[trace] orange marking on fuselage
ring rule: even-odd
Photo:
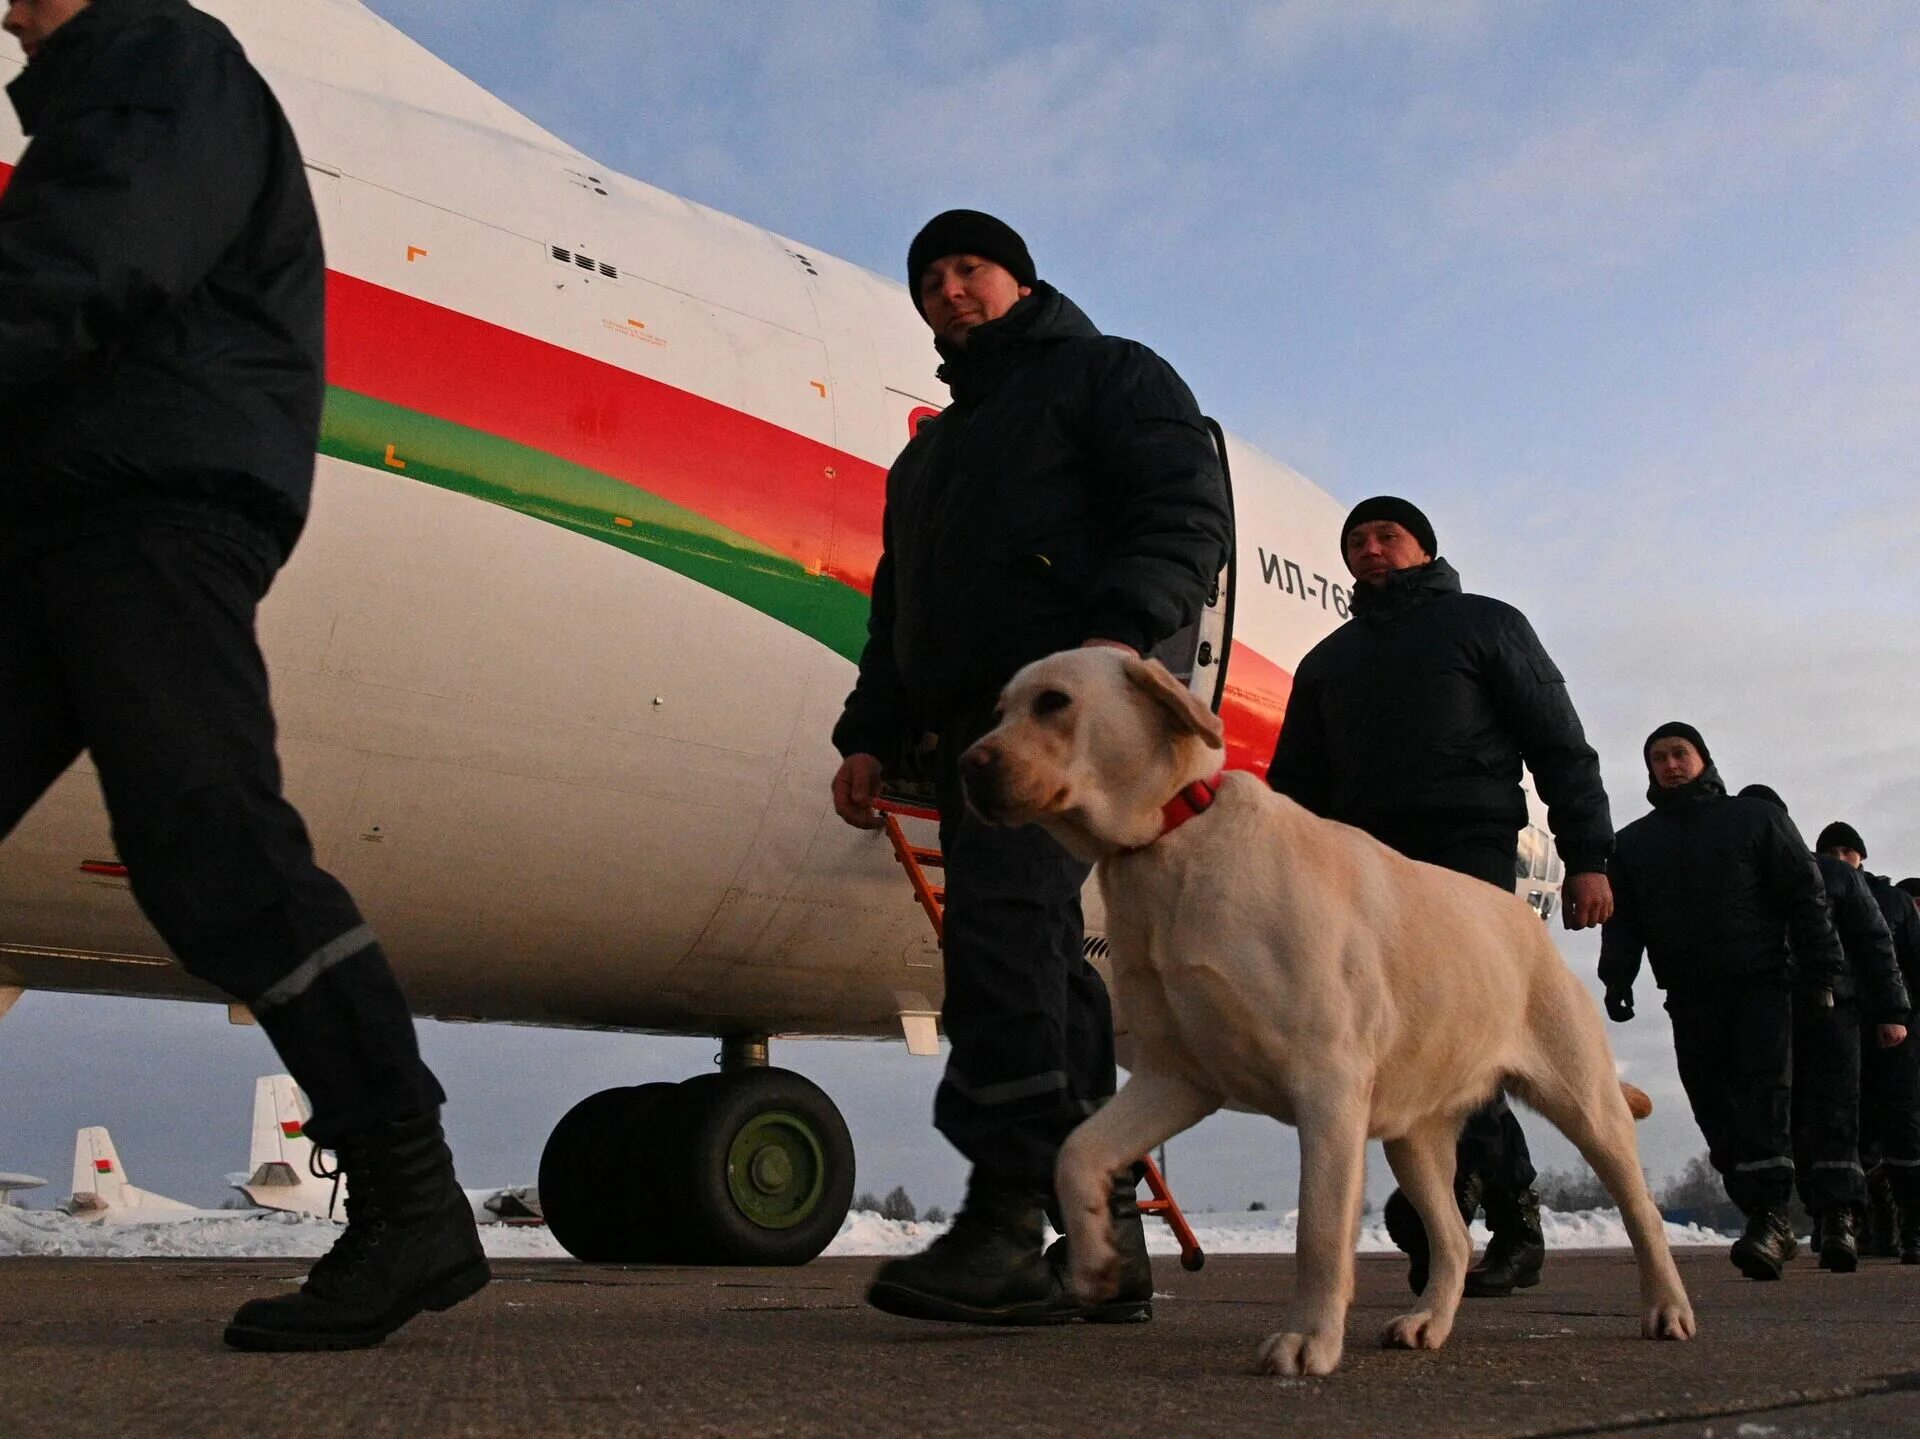
[[[427,249],[409,244],[407,248],[407,263],[413,263],[417,258],[425,256],[429,253]]]
[[[396,457],[394,444],[390,443],[385,448],[384,463],[388,466],[397,470],[404,470],[407,466],[407,462]]]

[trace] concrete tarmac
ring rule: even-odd
[[[0,1259],[0,1433],[12,1439],[46,1436],[547,1436],[1140,1435],[1465,1436],[1710,1435],[1730,1439],[1920,1435],[1920,1270],[1874,1259],[1852,1276],[1825,1275],[1802,1257],[1782,1284],[1745,1281],[1717,1250],[1679,1252],[1702,1332],[1693,1344],[1650,1343],[1637,1338],[1635,1269],[1626,1254],[1551,1254],[1544,1284],[1513,1299],[1468,1301],[1449,1345],[1437,1354],[1381,1351],[1374,1336],[1407,1302],[1402,1261],[1363,1257],[1343,1370],[1329,1379],[1285,1380],[1251,1372],[1257,1340],[1280,1325],[1294,1270],[1290,1256],[1213,1256],[1197,1275],[1160,1259],[1155,1320],[1142,1326],[1001,1330],[907,1322],[865,1308],[860,1295],[878,1260],[830,1259],[796,1270],[623,1269],[528,1261],[498,1263],[493,1286],[447,1315],[425,1316],[378,1349],[338,1355],[265,1356],[228,1353],[219,1342],[224,1317],[244,1298],[295,1283],[304,1265],[289,1261]]]

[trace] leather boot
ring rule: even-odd
[[[1425,1291],[1429,1274],[1430,1252],[1424,1227],[1412,1202],[1397,1188],[1388,1198],[1383,1208],[1383,1219],[1389,1237],[1409,1258],[1408,1284],[1416,1295]],[[1469,1174],[1455,1178],[1454,1195],[1464,1222],[1470,1225],[1480,1206],[1481,1184],[1478,1176]]]
[[[1851,1207],[1842,1205],[1829,1210],[1818,1221],[1816,1248],[1819,1256],[1819,1268],[1839,1273],[1853,1273],[1859,1265],[1854,1211]]]
[[[1750,1214],[1741,1238],[1735,1241],[1730,1252],[1731,1262],[1748,1278],[1758,1280],[1779,1280],[1785,1264],[1797,1248],[1786,1211],[1762,1208]]]
[[[1042,1249],[1045,1193],[1038,1187],[976,1167],[970,1175],[966,1199],[948,1231],[920,1254],[882,1263],[867,1293],[867,1303],[886,1312],[912,1318],[996,1325],[1062,1324],[1076,1315]]]
[[[1109,1203],[1114,1242],[1120,1254],[1120,1286],[1114,1298],[1092,1306],[1075,1305],[1067,1282],[1070,1268],[1070,1252],[1061,1217],[1050,1203],[1048,1211],[1062,1237],[1046,1249],[1046,1258],[1057,1274],[1064,1300],[1073,1305],[1070,1317],[1093,1323],[1145,1323],[1152,1319],[1153,1280],[1134,1174],[1128,1172],[1115,1179]]]
[[[1463,1290],[1467,1297],[1507,1297],[1517,1288],[1528,1288],[1539,1284],[1544,1255],[1538,1196],[1530,1187],[1516,1199],[1491,1199],[1485,1204],[1491,1239],[1479,1263],[1468,1270]]]
[[[335,1156],[348,1183],[346,1229],[296,1293],[249,1301],[241,1306],[224,1332],[225,1343],[235,1348],[264,1351],[353,1349],[375,1345],[424,1310],[444,1311],[486,1286],[491,1275],[469,1203],[458,1185],[436,1111],[385,1124],[341,1142]]]

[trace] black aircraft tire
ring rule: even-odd
[[[799,1265],[814,1259],[838,1233],[851,1204],[855,1179],[855,1151],[843,1117],[823,1090],[795,1072],[777,1068],[760,1068],[696,1077],[683,1083],[676,1111],[679,1131],[668,1154],[677,1202],[677,1258],[680,1262],[725,1265]]]
[[[679,1086],[666,1082],[604,1090],[579,1102],[555,1125],[541,1156],[538,1181],[542,1214],[552,1235],[574,1258],[591,1263],[634,1263],[665,1258],[671,1245],[669,1198],[658,1186],[660,1145],[672,1143],[672,1111],[679,1097]]]

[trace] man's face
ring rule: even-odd
[[[1863,867],[1865,856],[1859,851],[1847,846],[1830,846],[1822,852],[1830,857],[1839,859],[1857,869]]]
[[[1648,752],[1649,769],[1656,783],[1663,788],[1676,788],[1694,780],[1704,771],[1705,762],[1691,742],[1679,736],[1670,736],[1654,741]]]
[[[1032,290],[1020,284],[1004,266],[978,255],[954,254],[933,261],[920,276],[919,298],[925,319],[938,338],[956,347],[964,348],[968,333],[975,327],[1001,317]]]
[[[1433,558],[1404,526],[1390,520],[1374,520],[1355,525],[1346,536],[1344,558],[1354,578],[1363,583],[1381,585],[1392,572],[1428,564]]]
[[[9,0],[5,17],[0,27],[17,39],[29,60],[33,59],[49,36],[88,6],[91,0]]]

